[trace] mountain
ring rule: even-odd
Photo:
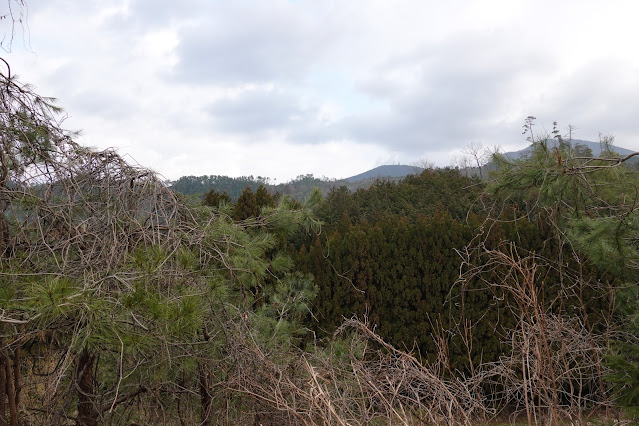
[[[573,149],[579,149],[584,150],[584,147],[590,150],[593,156],[599,156],[601,153],[601,143],[589,141],[584,140],[574,139],[570,142]],[[504,153],[506,157],[513,159],[518,159],[526,156],[532,152],[532,145],[528,146],[528,147],[518,151]],[[628,155],[634,151],[613,145],[612,144],[611,149],[622,156]],[[547,141],[549,149],[558,146],[558,141],[555,139],[550,139]]]
[[[410,174],[419,174],[424,170],[418,166],[398,165],[383,165],[346,179],[315,178],[312,174],[298,176],[289,182],[275,185],[270,183],[270,179],[259,176],[244,176],[236,178],[215,175],[207,176],[184,176],[177,180],[168,183],[175,191],[187,195],[192,195],[201,197],[212,188],[220,193],[225,192],[235,201],[246,187],[250,187],[254,191],[262,184],[272,193],[286,194],[302,202],[313,188],[319,188],[323,194],[327,194],[332,188],[345,186],[352,192],[370,187],[377,178],[398,180]]]
[[[416,166],[402,165],[382,165],[357,175],[345,179],[349,183],[360,182],[368,179],[387,178],[402,178],[410,174],[420,174],[424,169]]]
[[[410,174],[420,174],[424,169],[416,166],[402,165],[382,165],[357,175],[343,179],[350,184],[359,183],[364,183],[364,181],[373,181],[378,178],[389,179],[394,179],[403,178]],[[572,148],[580,152],[585,156],[599,156],[601,153],[601,143],[576,139],[572,139],[571,144]],[[532,145],[521,150],[510,152],[505,152],[505,156],[512,159],[518,159],[526,156],[530,154],[532,150]],[[624,148],[618,146],[612,145],[610,149],[623,157],[635,151]],[[558,144],[557,139],[548,139],[548,148],[555,148]],[[492,170],[491,163],[482,167],[482,170]],[[469,175],[473,175],[478,174],[478,170],[472,169]]]
[[[287,194],[295,199],[303,201],[313,188],[319,188],[323,194],[327,194],[331,189],[346,186],[348,190],[352,192],[370,187],[378,179],[397,181],[411,174],[420,174],[424,169],[418,166],[402,165],[383,165],[353,176],[343,179],[316,178],[312,174],[302,175],[288,182],[276,185],[270,183],[270,179],[259,176],[244,176],[237,178],[233,178],[226,176],[185,176],[173,182],[168,182],[176,192],[201,197],[212,188],[220,192],[226,192],[235,201],[247,186],[255,191],[260,185],[264,185],[271,193]],[[573,139],[571,143],[572,148],[586,156],[598,156],[601,152],[601,145],[597,142]],[[505,156],[512,159],[518,159],[529,155],[532,149],[532,145],[519,151],[505,152]],[[461,172],[467,176],[480,176],[480,169],[473,167],[461,168]],[[634,151],[613,145],[611,149],[622,156],[628,155]],[[481,167],[482,174],[485,179],[489,172],[495,168],[495,164],[491,162]],[[557,140],[552,139],[547,141],[550,148],[557,146]],[[628,163],[636,165],[639,159],[633,159]]]

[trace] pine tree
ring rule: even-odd
[[[306,330],[299,323],[316,291],[311,278],[293,271],[291,258],[276,249],[279,237],[288,238],[301,229],[314,229],[317,225],[309,210],[317,195],[297,210],[284,198],[257,225],[253,222],[236,222],[223,212],[213,215],[208,207],[190,205],[172,191],[152,171],[129,164],[113,150],[96,151],[80,146],[56,122],[57,110],[25,86],[0,75],[0,95],[3,99],[0,132],[0,193],[4,222],[4,244],[0,261],[0,311],[0,418],[11,423],[58,424],[74,417],[78,424],[102,424],[121,421],[159,424],[170,418],[185,424],[213,424],[216,413],[226,413],[225,423],[246,423],[251,409],[264,401],[233,389],[234,382],[256,374],[247,345],[257,344],[259,353],[268,353],[270,363],[287,362]],[[260,304],[250,289],[260,288]],[[255,195],[247,190],[247,200],[255,202]],[[224,402],[237,405],[220,408]]]
[[[230,196],[228,195],[226,191],[222,193],[214,189],[212,189],[204,195],[203,199],[202,204],[213,207],[220,207],[220,205],[231,204],[232,201]]]
[[[639,235],[638,216],[634,194],[639,183],[639,176],[623,164],[635,154],[623,158],[608,152],[605,158],[594,158],[586,147],[563,144],[551,151],[541,139],[528,159],[512,161],[497,157],[501,164],[495,180],[488,188],[511,208],[513,220],[526,216],[549,230],[550,237],[545,247],[556,246],[556,250],[546,253],[548,274],[545,281],[558,284],[545,289],[546,299],[557,300],[554,295],[570,295],[573,288],[580,288],[579,292],[560,300],[561,313],[585,323],[593,342],[599,333],[609,336],[618,332],[615,321],[621,321],[625,337],[613,342],[609,349],[613,352],[606,362],[613,372],[607,376],[608,382],[613,385],[614,395],[618,402],[635,407],[639,405],[639,380],[636,373],[639,369],[639,346],[637,338],[639,331],[636,320],[639,307],[637,296],[638,275],[634,266],[639,254],[634,243]],[[615,312],[606,313],[605,303],[611,288],[618,288],[607,303],[617,307]],[[570,278],[574,271],[596,277],[594,286],[580,275]],[[603,357],[595,356],[599,371],[603,370]],[[601,382],[602,392],[605,398],[606,390]],[[611,322],[610,315],[614,315],[617,319]],[[608,289],[603,286],[606,282],[610,283]],[[566,303],[572,297],[573,303]]]
[[[256,196],[250,187],[247,186],[238,199],[235,205],[233,215],[234,219],[239,220],[245,220],[249,218],[255,218],[259,216],[260,210],[258,205]]]
[[[255,193],[256,201],[257,205],[260,210],[265,207],[275,207],[275,202],[273,198],[264,185],[260,185],[257,189]]]

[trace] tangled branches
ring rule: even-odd
[[[519,324],[519,329],[509,331],[506,342],[511,348],[511,353],[494,363],[483,366],[481,374],[485,376],[485,383],[490,385],[500,398],[500,405],[514,407],[513,415],[516,416],[520,410],[524,410],[528,419],[536,424],[547,422],[553,424],[567,420],[579,423],[595,409],[599,410],[612,408],[612,404],[606,395],[607,390],[602,379],[606,369],[602,366],[601,362],[606,352],[606,343],[601,336],[594,336],[575,318],[567,318],[550,314],[543,318],[544,323],[539,323],[531,318],[529,322],[525,320]]]
[[[18,423],[19,412],[28,413],[29,422],[57,423],[77,403],[77,421],[81,424],[95,424],[105,412],[117,414],[117,409],[146,393],[157,398],[167,391],[161,379],[152,376],[153,369],[165,370],[175,357],[185,356],[186,348],[200,340],[192,332],[206,329],[210,316],[204,315],[212,297],[211,282],[237,283],[264,274],[265,265],[255,260],[270,244],[268,239],[248,247],[249,237],[239,228],[212,214],[203,215],[183,203],[152,171],[128,163],[113,150],[96,151],[79,146],[57,118],[60,112],[51,99],[44,98],[8,76],[0,75],[0,279],[3,283],[0,300],[0,418],[8,412],[12,423]]]
[[[493,407],[510,410],[514,418],[525,413],[529,423],[543,423],[556,424],[565,420],[580,422],[590,413],[613,408],[604,378],[607,370],[602,361],[607,353],[612,330],[609,326],[611,312],[594,310],[587,305],[595,298],[608,298],[613,288],[601,282],[594,282],[583,272],[584,262],[577,256],[575,260],[579,269],[575,270],[565,265],[560,265],[534,253],[522,255],[514,243],[503,243],[498,248],[490,249],[481,244],[475,248],[474,256],[467,252],[466,272],[461,275],[461,283],[479,279],[501,304],[512,319],[510,326],[495,324],[495,330],[500,330],[506,352],[498,361],[478,366],[477,380],[490,392]],[[553,282],[557,277],[561,273],[561,282]],[[577,309],[564,307],[576,305]]]
[[[111,270],[138,245],[165,242],[174,237],[175,225],[179,219],[178,202],[174,195],[151,171],[129,164],[113,150],[97,152],[81,147],[70,139],[73,135],[61,129],[61,124],[55,120],[59,111],[50,100],[37,96],[29,86],[21,86],[6,77],[0,83],[0,201],[3,213],[2,236],[2,250],[5,255],[0,262],[15,267],[43,268],[46,259],[54,256],[57,272],[78,276],[80,271],[91,274]]]
[[[240,330],[229,350],[229,356],[234,359],[234,372],[223,385],[228,392],[242,395],[252,403],[251,411],[262,424],[300,424],[304,425],[327,424],[347,425],[362,424],[470,424],[491,414],[473,379],[445,378],[440,367],[423,365],[414,355],[397,349],[387,343],[366,324],[354,318],[345,321],[336,332],[334,341],[325,349],[293,354],[279,361],[266,352],[249,337],[249,330]]]

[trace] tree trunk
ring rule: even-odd
[[[0,426],[6,426],[8,425],[6,417],[7,405],[7,380],[5,366],[6,361],[0,353]],[[1,347],[4,343],[3,339],[0,339],[0,345]]]
[[[199,386],[200,390],[201,412],[201,421],[200,425],[205,426],[212,426],[212,421],[211,419],[212,415],[212,403],[213,403],[209,386],[209,373],[208,369],[206,365],[200,364],[199,367]]]
[[[20,388],[20,365],[19,348],[16,348],[12,358],[9,354],[8,343],[6,339],[0,337],[0,425],[5,425],[18,426],[18,408]],[[0,324],[0,334],[5,334],[5,324]],[[6,420],[7,408],[9,413],[9,421]]]
[[[21,379],[21,345],[15,348],[13,355],[13,374],[14,384],[15,400],[16,406],[19,406],[20,400],[20,396],[22,388]],[[20,328],[20,335],[23,331],[23,327]]]
[[[77,424],[83,426],[98,426],[98,416],[97,405],[94,386],[94,368],[95,356],[89,353],[87,349],[84,349],[79,359],[77,367],[77,376],[78,400],[77,407],[78,413],[77,420]]]
[[[10,418],[10,422],[11,426],[18,426],[18,413],[16,400],[15,395],[14,382],[11,376],[11,363],[6,350],[3,350],[2,356],[4,364],[5,370],[5,374],[6,394],[8,398],[8,403]]]
[[[7,257],[11,257],[10,233],[8,224],[4,214],[0,214],[0,256]]]

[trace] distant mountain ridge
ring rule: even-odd
[[[237,178],[225,176],[185,176],[173,182],[169,183],[176,192],[202,197],[205,193],[212,189],[220,192],[226,192],[235,201],[245,188],[249,187],[255,191],[260,185],[264,185],[271,193],[287,194],[295,199],[303,201],[313,187],[319,188],[322,193],[326,194],[333,188],[346,186],[351,193],[361,188],[368,188],[378,179],[398,181],[409,175],[422,173],[424,169],[417,166],[393,164],[394,165],[382,165],[356,175],[342,179],[316,178],[311,174],[301,175],[289,182],[275,185],[270,183],[270,179],[263,177],[244,176]],[[597,142],[573,139],[570,144],[575,149],[590,151],[595,157],[601,154],[601,144]],[[532,153],[532,145],[518,151],[506,152],[505,156],[511,159],[520,159]],[[635,151],[613,145],[611,149],[623,157]],[[468,176],[480,176],[479,169],[471,167],[461,170]],[[495,165],[490,163],[482,166],[481,170],[485,172],[493,169]],[[558,145],[557,140],[551,139],[547,142],[550,149]]]
[[[593,156],[598,156],[602,153],[601,143],[577,139],[574,139],[569,142],[574,149],[580,146],[585,147],[591,150]],[[532,144],[522,150],[504,153],[505,156],[512,159],[518,159],[524,157],[532,152]],[[634,151],[614,145],[612,145],[611,149],[622,156],[630,154]],[[557,139],[548,139],[547,143],[549,148],[554,148],[558,146],[558,142]]]
[[[420,174],[424,169],[416,166],[402,165],[382,165],[357,175],[346,178],[345,180],[349,182],[359,182],[367,179],[388,178],[401,178],[411,174]]]

